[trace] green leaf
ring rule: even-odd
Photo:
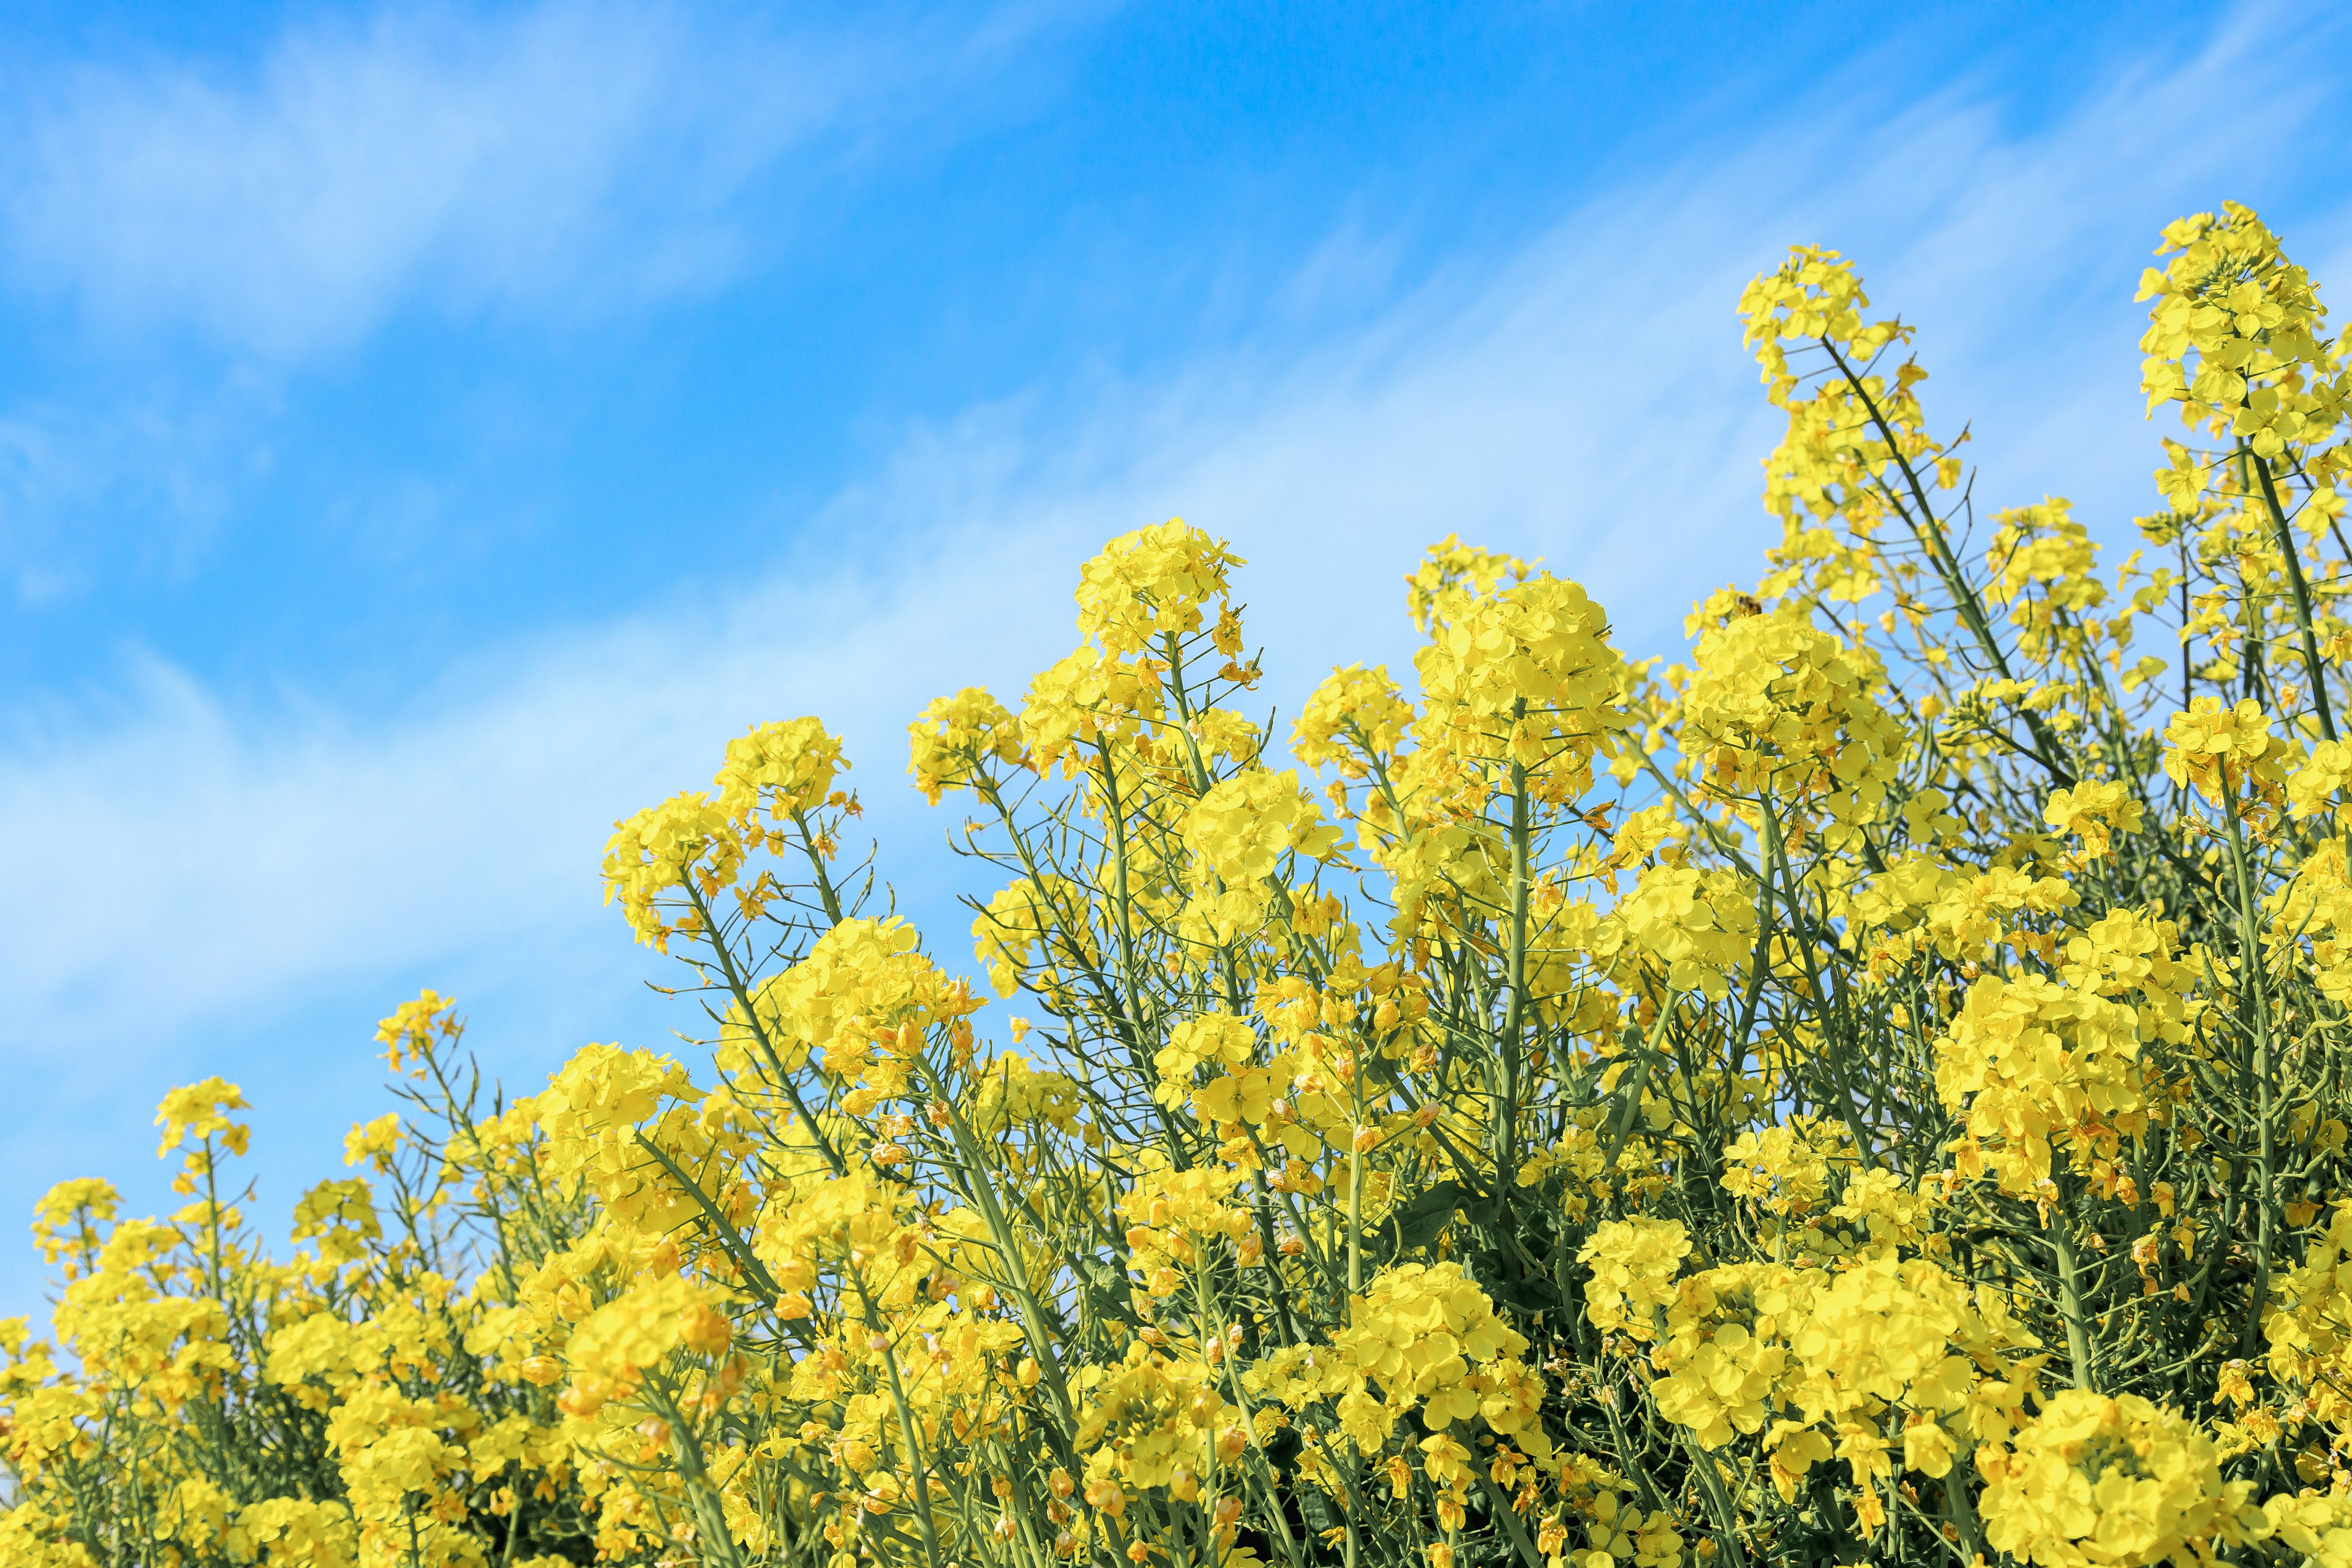
[[[1407,1204],[1392,1211],[1371,1236],[1391,1249],[1390,1256],[1400,1256],[1431,1245],[1454,1217],[1466,1194],[1459,1182],[1448,1180],[1437,1183]]]

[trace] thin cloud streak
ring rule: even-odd
[[[978,12],[961,26],[930,26],[892,35],[763,29],[745,16],[703,20],[657,0],[550,0],[510,16],[477,19],[386,9],[363,25],[321,24],[284,35],[246,81],[173,63],[139,70],[69,67],[25,94],[10,153],[0,158],[0,236],[20,283],[76,299],[97,324],[120,333],[182,325],[234,352],[283,363],[352,345],[405,305],[553,316],[706,289],[738,273],[751,244],[737,200],[781,159],[825,135],[866,132],[911,104],[949,99],[1054,19],[1037,9]]]

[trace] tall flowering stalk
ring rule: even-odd
[[[709,1060],[592,1046],[510,1115],[543,1223],[469,1288],[507,1336],[487,1367],[561,1391],[530,1452],[578,1486],[604,1559],[804,1568],[1035,1568],[1080,1563],[1577,1568],[1870,1561],[2067,1567],[2352,1559],[2352,1207],[2343,1198],[2352,936],[2342,740],[2347,371],[2308,279],[2252,214],[2234,205],[2172,226],[2146,283],[2149,407],[2179,409],[2143,549],[2111,573],[2063,499],[1976,517],[1959,440],[1929,429],[1907,327],[1882,319],[1836,254],[1807,247],[1748,289],[1740,311],[1786,437],[1766,461],[1767,571],[1694,608],[1685,662],[1630,661],[1578,585],[1449,537],[1408,580],[1413,681],[1350,665],[1307,695],[1286,734],[1265,730],[1229,548],[1180,521],[1124,535],[1081,569],[1076,646],[1012,705],[975,687],[931,703],[910,727],[910,771],[975,870],[970,964],[899,919],[853,843],[847,757],[814,718],[758,726],[730,744],[716,779],[618,825],[606,884],[637,936],[679,961]],[[34,1464],[15,1528],[64,1562],[131,1562],[73,1510],[128,1470]],[[363,1562],[471,1562],[457,1549],[360,1531]],[[26,1350],[19,1410],[80,1384]],[[83,1405],[46,1429],[90,1434],[108,1417]]]

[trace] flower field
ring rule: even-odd
[[[2063,499],[1979,514],[1959,433],[1929,426],[1909,328],[1876,315],[1847,261],[1809,247],[1748,288],[1738,311],[1786,437],[1763,464],[1772,541],[1758,580],[1697,605],[1677,658],[1635,658],[1578,584],[1448,537],[1407,582],[1414,668],[1338,668],[1276,733],[1239,605],[1245,564],[1209,532],[1174,521],[1117,538],[1079,570],[1076,647],[1010,705],[978,687],[933,701],[909,727],[909,770],[969,860],[970,931],[917,932],[873,877],[841,746],[815,717],[758,724],[727,745],[712,781],[617,824],[603,868],[614,912],[669,961],[685,1057],[592,1044],[525,1100],[473,1072],[456,1004],[427,991],[380,1029],[398,1109],[352,1131],[348,1172],[303,1195],[282,1242],[248,1221],[241,1091],[218,1079],[172,1091],[157,1117],[184,1208],[133,1219],[101,1179],[55,1187],[33,1229],[59,1281],[51,1323],[4,1325],[8,1568],[668,1564],[793,1568],[1748,1568],[1811,1563],[2352,1565],[2352,697],[2344,489],[2352,479],[2352,373],[2309,279],[2238,205],[2168,226],[2142,287],[2158,499],[2129,559],[2108,564]]]

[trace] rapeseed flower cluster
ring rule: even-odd
[[[969,952],[928,945],[855,844],[845,747],[814,717],[758,725],[727,744],[714,779],[615,825],[604,882],[635,935],[677,960],[683,1047],[587,1046],[528,1100],[478,1095],[452,1004],[426,992],[378,1032],[402,1108],[352,1129],[349,1173],[301,1196],[282,1258],[247,1218],[245,1095],[216,1079],[172,1091],[158,1120],[181,1210],[134,1219],[103,1181],[63,1182],[38,1205],[34,1238],[59,1279],[47,1336],[0,1324],[9,1494],[0,1560],[48,1568],[651,1564],[751,1568],[1718,1568],[1841,1562],[2068,1568],[2352,1562],[2352,894],[2345,592],[2346,347],[2276,235],[2235,205],[2169,227],[2147,282],[2149,407],[2178,406],[2139,552],[2113,570],[2062,497],[2000,510],[1972,544],[1962,442],[1930,425],[1911,328],[1879,316],[1844,258],[1801,247],[1739,302],[1781,440],[1766,461],[1764,570],[1694,608],[1683,662],[1628,658],[1591,598],[1539,564],[1445,538],[1407,578],[1412,681],[1359,663],[1332,671],[1276,742],[1225,542],[1179,521],[1122,535],[1079,569],[1076,646],[1009,703],[976,686],[937,700],[909,727],[913,787],[968,813],[952,842],[978,866]]]

